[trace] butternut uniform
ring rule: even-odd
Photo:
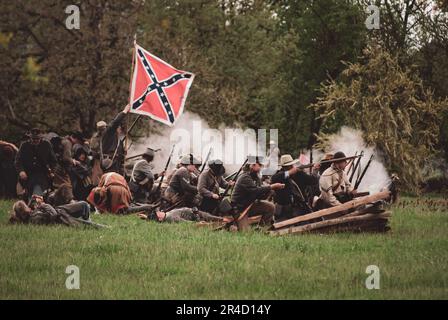
[[[319,181],[319,185],[321,193],[319,199],[329,206],[336,206],[342,203],[336,198],[335,193],[349,193],[354,190],[354,189],[350,182],[348,177],[344,170],[337,169],[332,165],[323,172],[321,176]]]

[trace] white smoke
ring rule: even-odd
[[[354,155],[356,151],[359,155],[362,150],[364,151],[364,155],[361,159],[360,165],[362,173],[370,158],[373,154],[373,160],[368,168],[364,177],[358,188],[358,191],[368,191],[371,193],[379,192],[381,189],[389,184],[390,180],[389,176],[385,167],[381,161],[383,157],[375,151],[374,147],[367,147],[362,137],[362,131],[343,126],[337,134],[331,136],[329,142],[329,149],[325,151],[333,153],[340,151],[344,152],[347,156]],[[358,169],[354,176],[353,181],[356,181]]]
[[[211,129],[207,122],[196,114],[186,111],[173,127],[163,126],[159,132],[133,142],[128,154],[130,156],[136,155],[145,151],[147,147],[160,150],[156,154],[153,164],[155,172],[161,172],[164,168],[173,145],[175,146],[169,169],[174,168],[180,157],[185,154],[192,153],[203,160],[207,157],[208,152],[212,146],[212,152],[208,160],[219,159],[223,160],[228,174],[237,170],[248,154],[256,154],[258,148],[258,154],[264,154],[263,145],[267,147],[265,137],[260,139],[260,131],[257,144],[257,138],[254,133],[240,128],[225,128],[223,124],[219,129]],[[341,150],[348,156],[354,155],[356,151],[360,153],[363,149],[364,153],[360,163],[362,173],[373,153],[374,157],[357,191],[368,191],[372,193],[378,192],[390,182],[388,174],[381,160],[381,155],[377,154],[373,147],[367,147],[362,138],[362,132],[348,127],[342,127],[338,133],[330,136],[328,149],[324,151],[334,153]],[[323,153],[315,150],[313,154],[313,161],[317,162],[322,158]],[[277,130],[270,131],[270,137],[277,138]],[[358,174],[358,169],[354,176],[354,182]]]
[[[211,129],[207,122],[195,114],[187,111],[179,118],[173,127],[163,126],[159,132],[133,142],[131,147],[128,153],[129,157],[139,154],[145,151],[148,146],[154,149],[160,149],[156,154],[153,164],[155,172],[161,172],[164,168],[169,155],[174,144],[175,145],[169,169],[174,168],[180,157],[183,155],[191,153],[196,157],[204,161],[211,147],[211,152],[209,160],[215,159],[219,159],[223,160],[227,174],[236,171],[243,162],[248,154],[257,154],[257,138],[253,130],[245,130],[240,127],[232,128],[227,128],[223,125],[216,129]]]

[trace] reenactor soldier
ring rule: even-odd
[[[148,203],[150,200],[150,195],[153,189],[154,181],[158,179],[159,175],[152,173],[152,167],[151,162],[153,161],[155,154],[155,149],[147,148],[145,152],[141,155],[142,159],[139,160],[134,164],[130,178],[129,185],[131,191],[133,196],[133,201],[136,203]]]
[[[226,222],[225,218],[220,217],[212,215],[206,212],[198,210],[196,207],[190,208],[184,207],[171,210],[167,212],[161,211],[156,211],[147,216],[141,216],[150,220],[154,220],[160,222],[167,222],[171,223],[184,222],[197,222],[201,221],[214,222]]]
[[[53,187],[56,189],[65,184],[71,185],[70,173],[72,167],[77,161],[73,159],[72,155],[72,151],[73,143],[79,142],[71,139],[71,137],[61,137],[57,134],[53,132],[46,134],[45,138],[51,143],[51,144],[57,161],[53,171],[54,176],[53,181]]]
[[[192,154],[182,157],[181,162],[180,161],[181,166],[174,174],[171,179],[168,187],[165,191],[164,195],[167,200],[172,204],[177,204],[176,207],[191,207],[198,206],[200,202],[200,198],[198,195],[198,190],[196,186],[192,184],[192,173],[197,170],[196,166],[201,163]]]
[[[124,177],[117,173],[113,172],[103,174],[97,187],[93,188],[88,197],[87,201],[94,206],[101,212],[108,212],[118,214],[122,214],[127,213],[131,202],[131,193]]]
[[[99,121],[96,125],[97,131],[92,137],[90,141],[91,154],[93,158],[92,167],[92,181],[93,185],[98,185],[100,179],[103,174],[101,167],[101,150],[100,146],[103,135],[107,127],[107,123],[104,121]]]
[[[44,202],[43,198],[39,196],[34,196],[29,206],[22,200],[15,203],[9,221],[11,223],[36,224],[40,225],[61,224],[69,226],[73,226],[78,224],[78,221],[72,218],[81,219],[85,221],[90,221],[90,207],[88,203],[84,201],[76,202],[60,206],[53,206]]]
[[[285,185],[281,183],[275,183],[268,185],[262,185],[259,174],[263,164],[263,158],[256,156],[248,156],[247,163],[243,169],[243,173],[237,178],[231,199],[231,204],[240,213],[251,206],[248,212],[248,216],[258,215],[262,214],[261,224],[268,225],[272,223],[272,219],[274,215],[275,207],[273,203],[264,200],[270,195],[272,190],[284,189]]]
[[[183,157],[184,156],[180,156],[178,160],[174,169],[170,171],[167,175],[164,183],[168,184],[166,185],[168,186],[172,178],[178,169],[182,167],[181,162],[181,161]]]
[[[56,164],[56,159],[50,142],[42,139],[41,131],[34,127],[29,134],[29,140],[22,143],[17,154],[15,161],[15,166],[19,174],[19,178],[26,187],[28,197],[35,195],[42,196],[45,190],[51,187],[52,171]]]
[[[312,212],[304,197],[303,192],[293,179],[294,176],[298,174],[301,170],[294,165],[300,161],[297,159],[293,159],[290,154],[281,155],[280,162],[281,169],[274,174],[271,179],[271,183],[281,183],[285,185],[285,188],[276,190],[274,194],[274,201],[276,208],[275,219],[279,220],[291,218],[298,215]]]
[[[91,163],[88,156],[89,150],[83,146],[79,146],[74,148],[73,158],[76,161],[72,167],[71,172],[71,177],[74,197],[78,200],[85,200],[94,186],[91,178],[92,172],[92,168]]]
[[[130,108],[129,103],[115,118],[106,128],[100,141],[100,149],[101,169],[105,172],[116,172],[124,176],[124,168],[125,152],[124,141],[126,136],[124,119]]]
[[[319,181],[319,185],[321,193],[314,206],[318,210],[339,205],[343,202],[350,200],[356,192],[350,182],[344,170],[348,163],[345,154],[342,152],[336,152],[334,155],[333,160],[342,159],[344,160],[333,162],[330,167],[323,172]]]
[[[202,198],[202,201],[199,209],[206,212],[213,213],[218,206],[220,197],[219,192],[220,188],[226,189],[230,183],[232,186],[233,181],[228,183],[222,178],[225,173],[225,169],[221,160],[212,160],[207,163],[209,168],[205,170],[200,174],[198,184],[198,189],[199,193]]]

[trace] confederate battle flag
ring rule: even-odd
[[[194,74],[176,69],[136,44],[135,47],[135,63],[134,70],[131,82],[130,102],[131,106],[130,112],[148,116],[165,124],[172,126],[182,113],[189,89],[194,79]]]

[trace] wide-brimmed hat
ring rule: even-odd
[[[289,154],[285,154],[280,157],[280,166],[284,167],[285,166],[290,166],[295,164],[299,162],[299,159],[293,159],[291,155]]]

